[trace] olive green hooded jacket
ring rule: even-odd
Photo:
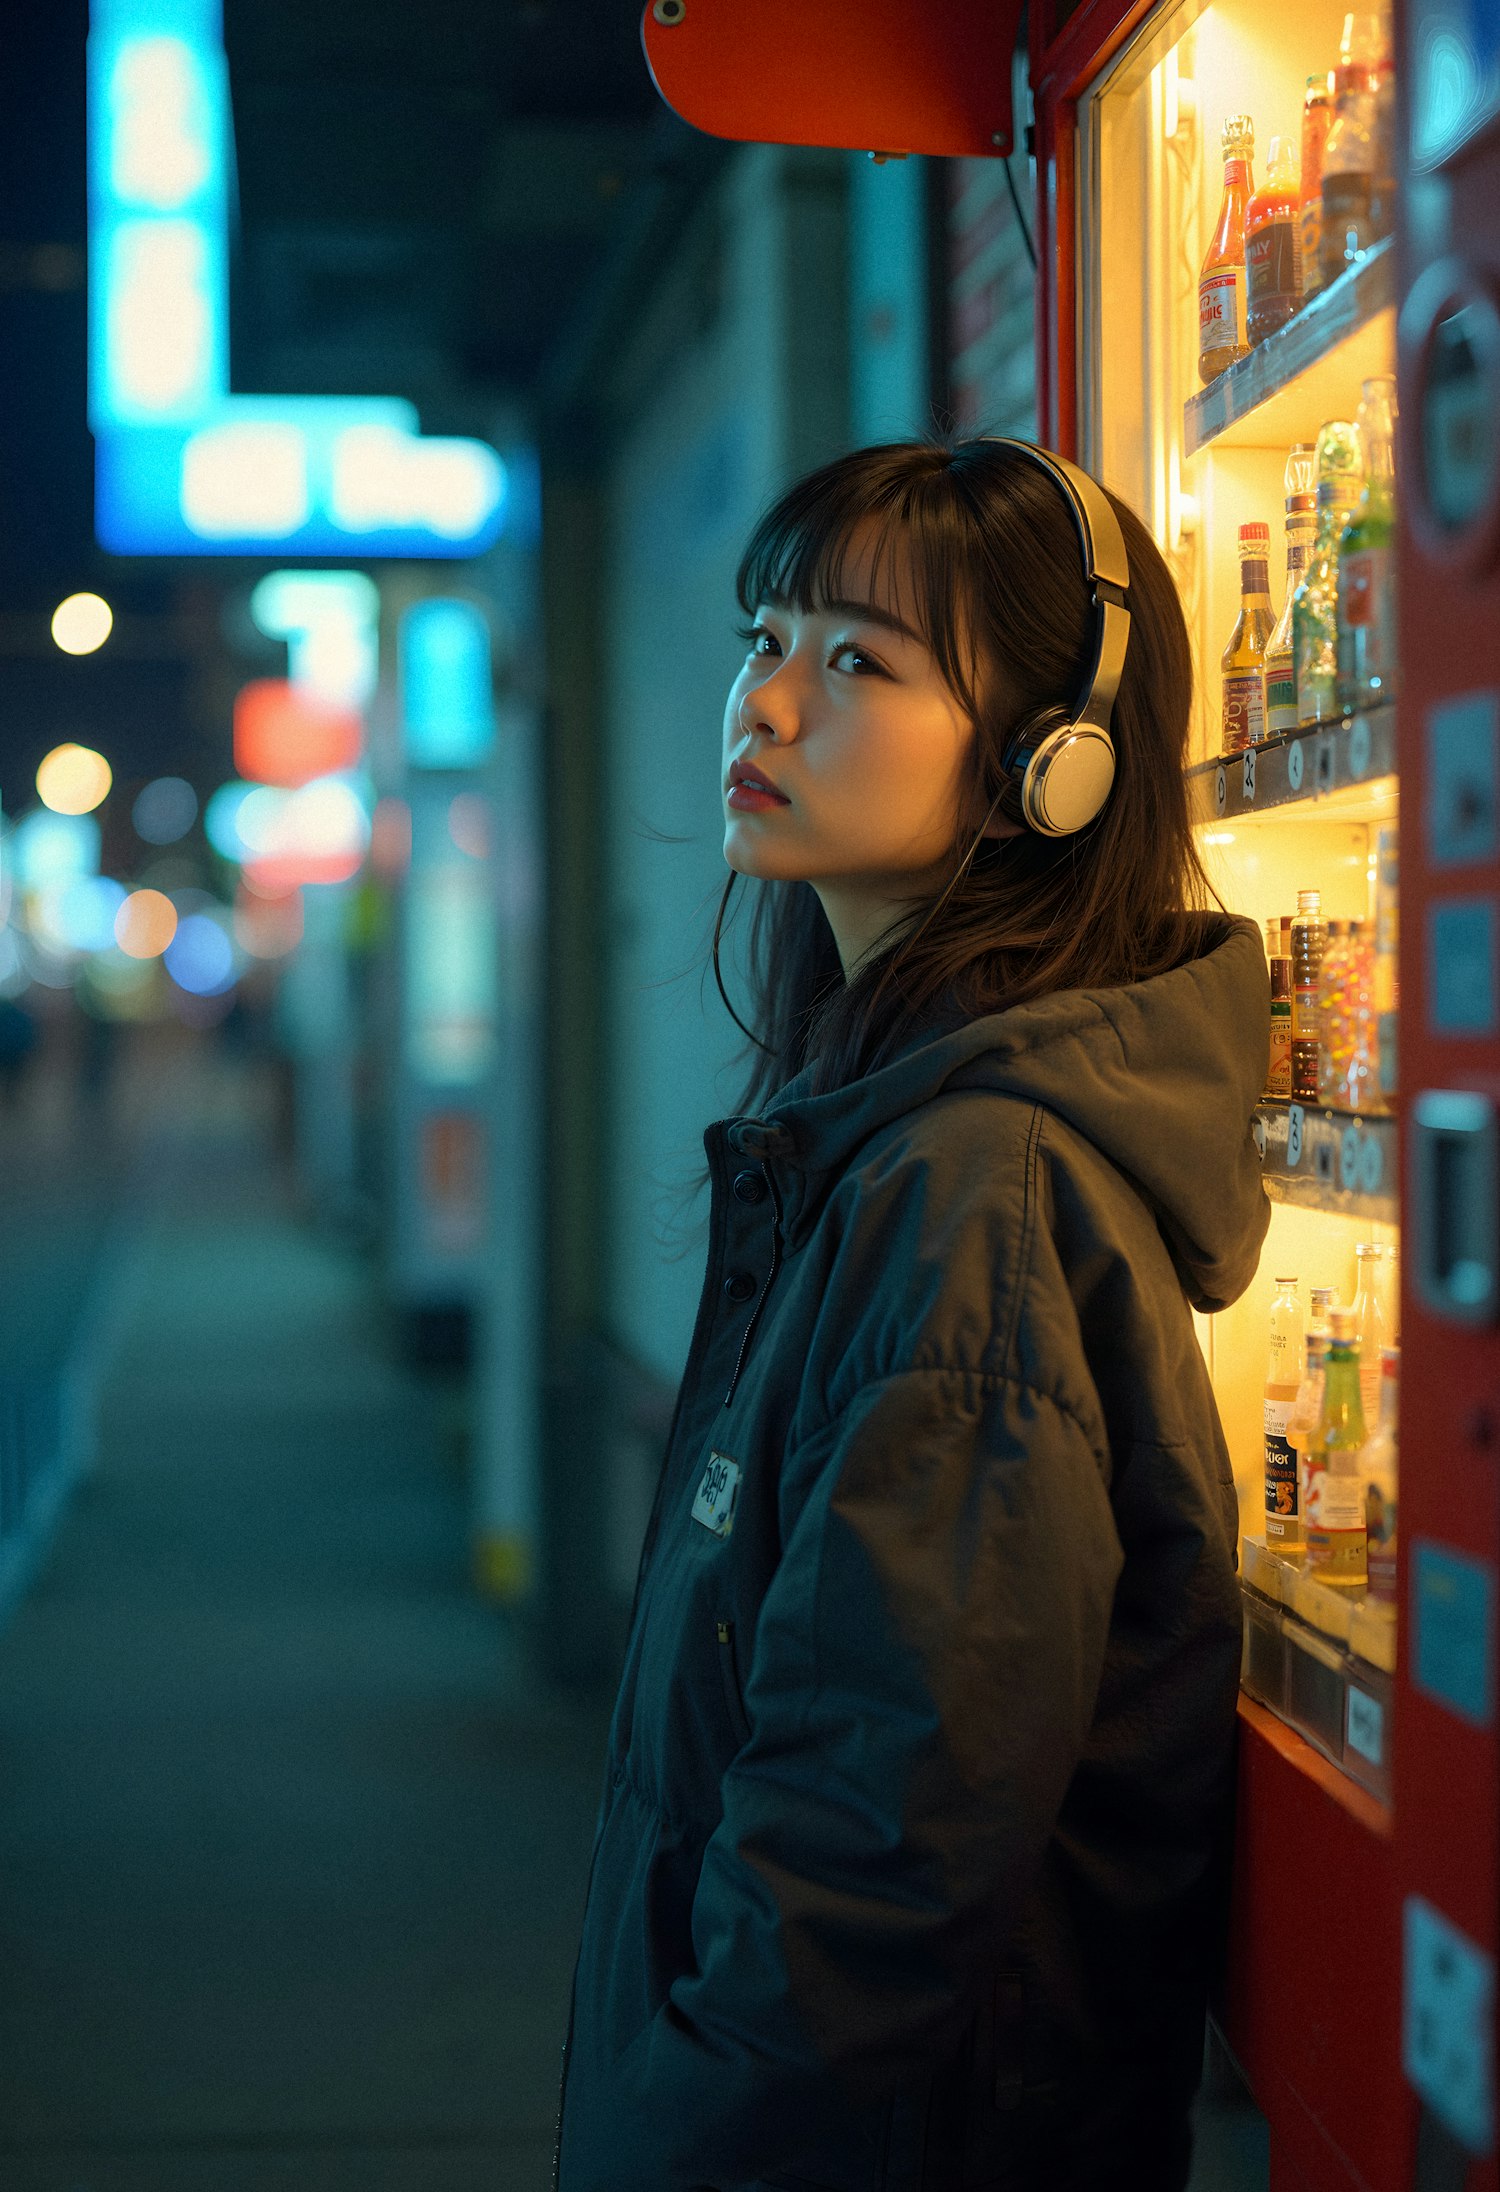
[[[1205,1977],[1221,1914],[1238,1656],[1235,1499],[1214,1398],[1189,1312],[1228,1305],[1250,1281],[1269,1216],[1250,1124],[1267,1061],[1268,975],[1252,923],[1204,914],[1200,957],[1132,987],[1069,992],[918,1036],[890,1064],[829,1095],[794,1079],[764,1111],[707,1130],[712,1199],[705,1287],[645,1548],[617,1707],[575,1981],[558,2135],[559,2192],[672,2192],[774,2186],[861,2192],[1181,2185],[1201,2046]]]

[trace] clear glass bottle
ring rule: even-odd
[[[1290,930],[1293,991],[1292,1058],[1292,1093],[1295,1101],[1317,1103],[1320,1093],[1319,985],[1327,931],[1321,916],[1321,898],[1318,890],[1305,890],[1298,893],[1298,911]]]
[[[1307,566],[1315,530],[1315,445],[1297,442],[1289,454],[1284,476],[1286,523],[1286,585],[1283,608],[1266,646],[1264,668],[1267,735],[1289,732],[1297,727],[1296,679],[1293,640],[1293,598]]]
[[[1362,491],[1357,442],[1352,422],[1336,420],[1325,423],[1317,438],[1317,527],[1311,555],[1293,600],[1293,640],[1299,725],[1312,726],[1338,720],[1337,685],[1337,580],[1339,543],[1345,521]]]
[[[1321,1418],[1327,1354],[1331,1337],[1326,1325],[1317,1321],[1316,1289],[1313,1308],[1303,1336],[1303,1374],[1294,1403],[1288,1414],[1284,1434],[1296,1457],[1298,1480],[1298,1519],[1304,1534],[1312,1454],[1318,1425]]]
[[[1377,1426],[1365,1448],[1364,1467],[1367,1546],[1367,1596],[1370,1603],[1395,1611],[1398,1599],[1397,1565],[1399,1472],[1398,1447],[1400,1348],[1388,1345],[1380,1350],[1381,1371]]]
[[[1340,540],[1337,589],[1337,694],[1344,713],[1368,708],[1395,697],[1396,681],[1394,432],[1396,416],[1395,379],[1383,376],[1364,381],[1356,425],[1364,481],[1359,502],[1346,521]]]
[[[1386,1283],[1386,1251],[1378,1243],[1361,1243],[1356,1246],[1356,1293],[1351,1307],[1361,1362],[1361,1397],[1367,1422],[1373,1424],[1377,1419],[1381,1373],[1381,1349],[1396,1338],[1391,1328],[1391,1311]]]
[[[1359,1354],[1353,1310],[1336,1307],[1331,1314],[1331,1337],[1326,1360],[1321,1415],[1308,1450],[1307,1497],[1304,1519],[1308,1570],[1323,1583],[1362,1591],[1366,1581],[1366,1533],[1363,1464],[1367,1433],[1360,1391]]]
[[[1334,73],[1329,71],[1307,77],[1304,101],[1301,144],[1299,222],[1299,265],[1303,303],[1321,291],[1321,180],[1326,142],[1333,119]]]
[[[1390,232],[1394,211],[1391,182],[1376,171],[1393,164],[1393,147],[1387,152],[1392,86],[1390,21],[1381,11],[1355,11],[1346,15],[1335,77],[1335,115],[1325,144],[1321,185],[1320,270],[1324,287],[1365,256],[1371,245]]]
[[[1247,352],[1245,319],[1244,225],[1246,208],[1253,191],[1254,131],[1248,115],[1228,116],[1223,127],[1224,184],[1219,216],[1201,268],[1199,283],[1200,336],[1199,377],[1206,384]]]
[[[1276,1277],[1276,1294],[1271,1308],[1269,1357],[1263,1403],[1266,1543],[1270,1549],[1284,1553],[1301,1549],[1302,1527],[1299,1513],[1297,1456],[1287,1437],[1287,1423],[1299,1392],[1304,1355],[1303,1315],[1296,1276]]]
[[[1269,527],[1260,521],[1241,524],[1238,534],[1241,594],[1239,613],[1222,657],[1222,751],[1233,754],[1261,741],[1265,734],[1264,669],[1265,650],[1276,620],[1268,588]]]

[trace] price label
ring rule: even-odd
[[[1369,769],[1371,753],[1371,732],[1368,719],[1361,717],[1355,720],[1350,733],[1348,751],[1348,766],[1351,779],[1357,781],[1363,779]]]
[[[1367,1133],[1363,1136],[1359,1162],[1359,1188],[1363,1193],[1373,1196],[1381,1192],[1383,1181],[1383,1155],[1379,1136],[1374,1133]]]
[[[1301,740],[1293,740],[1287,750],[1287,773],[1289,788],[1293,794],[1300,793],[1304,779],[1304,752]]]
[[[1362,1143],[1364,1138],[1357,1126],[1351,1125],[1345,1129],[1341,1138],[1339,1154],[1339,1167],[1341,1183],[1345,1191],[1354,1192],[1358,1185]]]
[[[1325,1136],[1318,1140],[1314,1148],[1314,1174],[1320,1185],[1332,1188],[1335,1176],[1335,1145],[1331,1136]]]
[[[1253,804],[1255,796],[1256,768],[1256,749],[1251,746],[1246,748],[1243,756],[1242,783],[1243,800],[1247,804]]]
[[[1319,796],[1333,790],[1335,779],[1335,743],[1330,734],[1318,734],[1315,750],[1315,787]]]
[[[1227,803],[1227,773],[1222,763],[1218,768],[1216,776],[1216,806],[1218,815],[1222,817],[1226,813]]]
[[[1293,1104],[1288,1107],[1287,1124],[1287,1152],[1286,1161],[1289,1169],[1296,1169],[1300,1164],[1303,1146],[1304,1114],[1302,1106]]]

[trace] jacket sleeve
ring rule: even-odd
[[[971,1979],[1001,1950],[1036,1872],[1092,1721],[1121,1556],[1108,1498],[1105,1461],[1064,1406],[1025,1383],[957,1371],[924,1368],[871,1383],[783,1465],[784,1552],[761,1610],[745,1692],[752,1733],[724,1780],[724,1815],[707,1849],[693,1909],[695,1965],[620,2059],[617,2093],[627,2112],[612,2150],[609,2192],[664,2192],[743,2184],[784,2167],[856,2098],[876,2098],[961,2031]]]

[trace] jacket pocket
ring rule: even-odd
[[[737,1741],[742,1744],[748,1741],[751,1732],[741,1693],[734,1655],[734,1626],[732,1622],[717,1620],[715,1624],[717,1653],[726,1711]]]

